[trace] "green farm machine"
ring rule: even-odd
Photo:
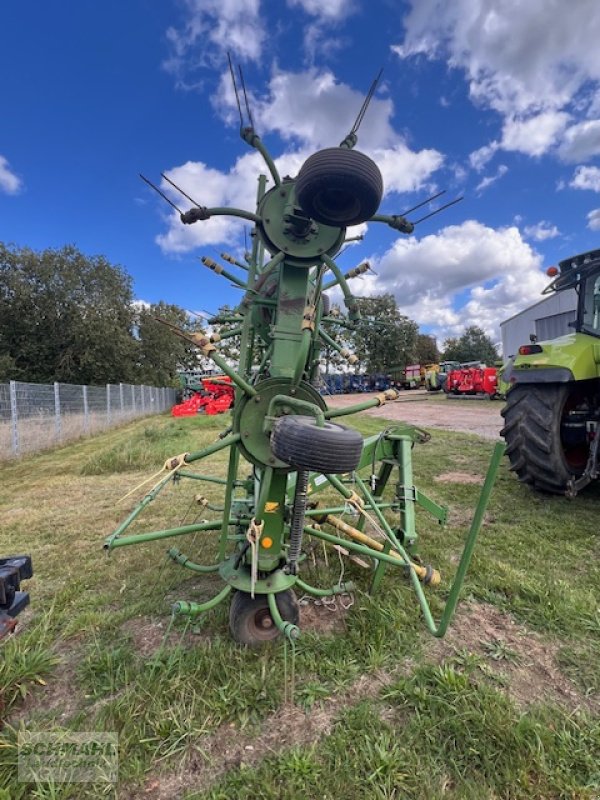
[[[510,386],[502,413],[506,421],[502,433],[506,441],[511,467],[521,481],[538,490],[574,497],[579,491],[600,477],[600,250],[593,250],[564,260],[547,271],[554,279],[544,293],[574,289],[578,292],[577,315],[573,332],[549,341],[533,342],[521,346],[516,357],[504,371],[504,379]]]
[[[355,430],[337,424],[340,417],[393,401],[398,395],[391,389],[350,407],[331,409],[317,390],[321,346],[336,348],[351,365],[357,358],[336,343],[335,326],[354,326],[360,315],[348,281],[368,269],[363,263],[344,274],[334,259],[346,241],[346,228],[366,221],[383,224],[408,235],[415,226],[402,215],[378,214],[383,189],[380,171],[371,159],[355,149],[358,127],[374,88],[373,84],[352,130],[340,145],[310,155],[295,178],[283,177],[251,123],[245,126],[240,103],[241,138],[262,155],[269,176],[259,176],[256,210],[202,207],[181,190],[193,205],[185,212],[176,207],[183,224],[200,223],[218,215],[229,215],[250,221],[252,246],[244,260],[222,255],[236,271],[204,256],[203,265],[242,290],[241,300],[231,315],[209,319],[211,326],[228,323],[227,334],[240,336],[240,360],[236,370],[218,351],[219,333],[176,334],[186,337],[236,385],[231,425],[208,447],[174,456],[165,463],[165,474],[104,543],[107,551],[150,541],[172,541],[190,534],[217,537],[202,547],[213,563],[200,564],[173,546],[167,552],[173,563],[198,575],[219,575],[223,587],[209,602],[178,601],[172,606],[174,616],[193,617],[230,598],[230,628],[235,641],[255,647],[282,634],[292,642],[299,634],[299,610],[295,592],[325,598],[353,591],[349,581],[326,587],[311,586],[301,578],[307,540],[316,540],[360,556],[372,566],[370,591],[378,589],[388,566],[412,583],[428,629],[436,636],[443,636],[453,614],[504,447],[496,445],[461,558],[439,622],[434,621],[423,587],[440,583],[440,574],[417,557],[416,507],[429,511],[437,523],[444,524],[447,512],[413,485],[411,454],[414,444],[428,438],[420,429],[397,423],[366,439]],[[215,518],[162,530],[133,533],[128,529],[149,503],[172,481],[222,486],[223,497]],[[348,315],[329,315],[327,289],[340,288]],[[227,472],[221,477],[210,463],[211,457],[222,450],[227,454]],[[340,518],[351,511],[352,524]]]

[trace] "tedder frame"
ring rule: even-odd
[[[382,178],[374,161],[354,149],[361,117],[339,147],[320,150],[307,159],[296,178],[280,177],[277,166],[251,124],[244,126],[240,109],[242,139],[262,155],[270,176],[259,175],[256,210],[202,207],[178,188],[193,205],[184,213],[161,191],[186,225],[227,214],[252,222],[252,248],[242,260],[223,253],[222,258],[238,269],[236,273],[205,256],[201,262],[244,292],[235,311],[209,319],[213,332],[178,333],[192,343],[235,383],[236,393],[231,425],[211,446],[167,459],[164,475],[104,543],[107,551],[150,541],[170,541],[191,533],[217,534],[219,554],[214,563],[197,564],[174,546],[167,551],[171,561],[196,574],[218,573],[224,586],[209,602],[177,601],[172,608],[174,615],[193,617],[231,597],[230,626],[234,639],[251,647],[282,635],[293,641],[299,634],[299,611],[294,590],[321,598],[346,593],[354,587],[347,581],[323,588],[310,585],[301,578],[303,538],[313,538],[368,558],[373,566],[369,590],[377,590],[388,567],[396,568],[411,581],[428,630],[435,636],[443,636],[454,613],[504,448],[502,443],[496,444],[454,579],[439,621],[435,622],[422,586],[440,584],[440,574],[417,557],[416,507],[427,510],[440,525],[446,521],[446,510],[413,485],[412,447],[429,435],[405,423],[395,424],[364,440],[357,431],[339,425],[336,419],[398,399],[393,389],[349,407],[330,409],[316,387],[319,378],[320,346],[334,347],[353,365],[357,358],[339,345],[330,331],[337,326],[354,327],[360,311],[347,281],[369,269],[365,262],[344,274],[334,259],[347,240],[346,227],[366,221],[383,223],[402,233],[412,233],[414,225],[402,215],[377,214],[382,195]],[[224,497],[217,518],[163,530],[132,534],[128,529],[153,499],[172,481],[206,482],[222,485]],[[240,336],[240,359],[236,369],[218,351],[218,341],[229,335]],[[206,465],[213,453],[228,451],[227,477],[217,477]],[[348,313],[344,316],[331,307],[326,291],[338,286]],[[325,486],[339,498],[323,507],[316,499]],[[351,507],[353,525],[340,518]],[[394,475],[395,492],[383,493]],[[214,332],[222,322],[235,327]]]

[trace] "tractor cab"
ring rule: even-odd
[[[600,337],[600,250],[592,250],[561,261],[557,267],[551,267],[548,271],[549,275],[556,276],[554,281],[544,290],[544,294],[569,289],[576,289],[579,298],[578,305],[577,320],[573,327],[579,332],[594,336]]]

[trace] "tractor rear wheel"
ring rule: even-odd
[[[315,418],[299,415],[290,415],[279,418],[274,425],[271,440],[271,448],[276,457],[295,468],[319,472],[325,474],[339,474],[354,471],[358,466],[362,452],[363,444],[363,437],[356,431],[337,424],[327,422],[321,427],[317,426]]]
[[[501,432],[507,444],[507,452],[510,462],[510,469],[516,473],[520,481],[544,492],[562,494],[566,492],[572,479],[581,475],[585,468],[589,452],[589,442],[586,437],[585,420],[581,421],[581,408],[587,404],[586,391],[582,383],[564,384],[539,384],[517,385],[508,392],[505,407],[500,411],[506,422]]]
[[[240,591],[236,591],[233,596],[230,607],[229,623],[232,636],[236,642],[252,647],[258,647],[269,641],[276,639],[280,633],[270,613],[267,595],[261,594],[252,598],[250,594]],[[276,594],[277,607],[283,619],[295,625],[299,623],[299,609],[295,593],[290,589]]]

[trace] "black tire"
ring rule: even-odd
[[[261,594],[252,598],[250,594],[240,591],[236,591],[233,596],[230,607],[229,624],[232,636],[236,642],[252,647],[258,647],[279,637],[280,633],[272,618],[269,608],[267,595]],[[295,625],[299,623],[299,609],[295,593],[291,589],[276,594],[277,607],[283,619]]]
[[[581,401],[581,384],[529,384],[515,386],[507,393],[506,404],[501,413],[506,422],[500,433],[506,442],[511,471],[515,472],[520,481],[536,489],[549,493],[564,494],[570,481],[582,473],[586,464],[589,445],[572,446],[564,440],[564,415]]]
[[[358,466],[362,452],[363,438],[357,431],[327,421],[323,427],[317,427],[315,419],[298,415],[281,417],[275,422],[271,439],[271,448],[277,458],[294,467],[329,474],[338,474],[354,471]]]
[[[365,222],[375,214],[380,204],[383,192],[383,180],[378,167],[369,157],[358,151],[339,147],[321,150],[309,157],[302,166],[296,180],[296,199],[306,214],[316,221],[329,226],[344,227]]]

